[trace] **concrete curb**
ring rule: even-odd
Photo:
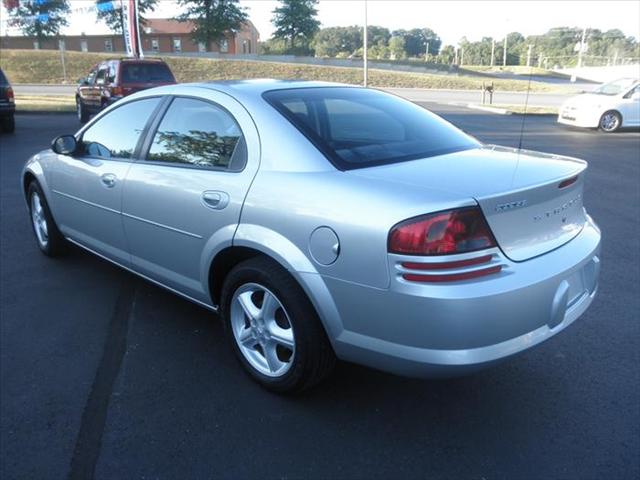
[[[514,112],[512,112],[506,109],[494,107],[491,107],[469,103],[466,106],[471,109],[486,111],[492,113],[504,115],[510,115]]]
[[[16,110],[14,115],[26,115],[30,114],[39,115],[74,115],[77,113],[74,111],[63,111],[41,110]]]

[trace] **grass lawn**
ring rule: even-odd
[[[362,69],[347,67],[334,67],[254,61],[242,61],[181,57],[165,57],[179,82],[188,82],[227,79],[268,78],[318,80],[357,84],[362,84]],[[13,83],[58,84],[64,82],[60,51],[4,50],[0,56],[0,66]],[[369,74],[369,82],[371,86],[386,87],[479,90],[487,78],[482,76],[446,74],[424,74],[370,69]],[[115,57],[114,55],[94,53],[65,52],[65,63],[68,83],[74,83],[79,78],[85,76],[93,65],[102,60]],[[498,91],[526,91],[529,82],[522,80],[514,80],[494,79],[493,83]],[[554,92],[565,91],[556,86],[537,82],[531,82],[531,92]]]

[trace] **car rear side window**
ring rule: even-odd
[[[121,83],[171,83],[175,81],[174,77],[166,64],[162,63],[123,63],[121,67]]]
[[[9,83],[2,70],[0,70],[0,84],[2,84],[4,85]]]
[[[246,146],[239,126],[229,112],[208,102],[187,98],[176,98],[170,105],[155,134],[146,160],[210,168],[219,168],[237,171],[243,169],[246,162]]]
[[[138,142],[148,120],[161,100],[159,96],[135,101],[125,104],[109,112],[89,127],[82,135],[82,145],[85,155],[94,157],[109,158],[130,159],[133,155]]]
[[[449,153],[479,147],[479,143],[441,118],[414,104],[398,97],[375,90],[345,87],[315,87],[307,88],[275,90],[264,93],[263,97],[306,136],[337,168],[344,170],[404,161]]]

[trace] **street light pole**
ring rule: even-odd
[[[508,34],[505,34],[504,42],[503,61],[503,66],[506,66],[507,62],[507,52],[508,38]]]
[[[368,41],[367,32],[367,21],[368,23],[367,14],[367,0],[364,0],[364,17],[363,54],[364,80],[363,78],[364,87],[367,87],[368,83],[368,49],[367,45]]]

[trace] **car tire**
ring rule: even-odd
[[[77,115],[79,122],[83,124],[87,122],[90,118],[90,114],[80,98],[76,98]]]
[[[606,133],[612,133],[618,130],[622,123],[622,118],[619,112],[613,110],[603,113],[599,121],[599,129]]]
[[[14,133],[15,129],[15,120],[14,115],[10,115],[5,117],[2,119],[2,130],[7,133]]]
[[[228,340],[232,349],[247,373],[262,386],[276,393],[296,393],[316,385],[330,373],[336,361],[335,355],[316,311],[303,290],[291,274],[269,257],[254,257],[235,266],[226,277],[221,294],[221,312]]]
[[[40,186],[36,181],[32,181],[29,185],[27,192],[27,196],[32,228],[36,239],[37,245],[44,254],[50,257],[56,257],[65,253],[67,245],[66,240],[59,230],[51,214],[48,204]]]

